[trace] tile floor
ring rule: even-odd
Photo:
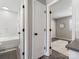
[[[70,58],[54,50],[52,51],[52,55],[48,57],[47,56],[43,56],[42,58],[39,59],[68,59]]]
[[[69,57],[68,52],[68,51],[66,47],[65,46],[69,43],[67,41],[61,40],[53,39],[51,45],[53,52],[52,50],[52,55],[48,57],[46,56],[41,57],[40,59],[69,59],[68,55]]]

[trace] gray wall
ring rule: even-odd
[[[46,5],[46,0],[36,0],[45,5]]]
[[[56,20],[56,37],[60,38],[64,39],[62,38],[67,39],[71,39],[72,37],[72,30],[70,28],[70,20],[72,20],[72,17],[65,17],[57,19]]]

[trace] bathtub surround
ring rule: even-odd
[[[1,42],[0,49],[0,50],[7,49],[11,49],[16,47],[16,49],[19,45],[19,38],[17,37],[6,37],[4,38],[0,38],[0,44]]]
[[[10,59],[12,55],[14,56],[17,54],[17,57],[20,59],[19,53],[20,55],[19,50],[19,46],[18,48],[19,44],[19,38],[17,37],[6,37],[4,38],[0,38],[0,57],[1,59],[5,59],[6,58],[7,59],[9,56],[9,52],[12,52],[12,54],[10,57]],[[13,52],[11,51],[16,51],[16,54]],[[1,57],[2,54],[3,57]],[[14,59],[15,59],[16,58],[14,58]]]
[[[0,37],[14,37],[18,35],[18,13],[9,11],[1,10],[0,8]]]
[[[18,30],[19,32],[18,27],[18,13],[16,12],[11,11],[7,11],[0,9],[0,59],[17,59],[18,54],[19,56],[17,49],[19,45],[19,41]]]

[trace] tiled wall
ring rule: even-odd
[[[0,37],[5,37],[12,36],[12,37],[17,35],[17,27],[18,17],[17,19],[18,14],[13,12],[3,11],[5,10],[0,10]]]

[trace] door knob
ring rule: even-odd
[[[37,34],[39,33],[34,33],[35,36],[39,35]]]

